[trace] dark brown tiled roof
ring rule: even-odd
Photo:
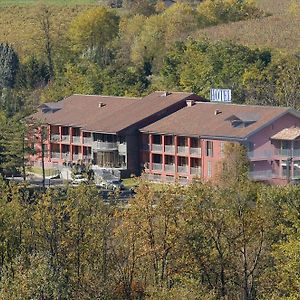
[[[162,96],[164,92],[155,92],[143,98],[130,98],[107,96],[95,96],[73,95],[61,101],[63,108],[53,113],[43,113],[40,111],[31,116],[46,123],[59,125],[81,127],[85,130],[90,131],[94,131],[110,133],[117,133],[141,121],[150,116],[158,114],[163,111],[176,104],[181,103],[187,99],[201,100],[202,98],[191,93],[177,92],[170,93],[166,96]],[[101,101],[105,106],[99,107]],[[47,105],[52,105],[48,103]]]
[[[105,118],[98,120],[93,123],[89,125],[88,129],[92,131],[100,130],[103,132],[111,133],[115,133],[125,129],[141,121],[150,116],[157,114],[162,111],[169,108],[173,105],[181,102],[185,100],[185,99],[196,98],[199,100],[201,98],[191,93],[177,92],[168,94],[166,97],[162,96],[165,92],[154,92],[149,95],[144,97],[137,102],[130,105],[125,108],[120,112],[109,115]]]
[[[227,104],[217,103],[201,103],[197,103],[191,107],[186,107],[164,118],[141,129],[142,132],[173,134],[185,136],[220,137],[243,139],[268,123],[273,120],[288,112],[297,113],[289,108],[279,107],[272,107],[248,105]],[[236,123],[243,122],[247,125],[244,127],[234,127],[231,123],[236,121]]]
[[[73,95],[63,100],[58,102],[53,106],[58,107],[57,103],[61,105],[61,109],[52,113],[42,113],[41,110],[31,116],[32,118],[48,124],[53,124],[67,126],[75,126],[85,128],[89,127],[89,125],[105,118],[109,115],[119,112],[120,113],[125,110],[126,107],[138,102],[140,98],[130,98],[120,97],[80,95]],[[41,106],[42,107],[46,106],[51,107],[53,103],[47,103]],[[102,106],[98,105],[102,102]]]

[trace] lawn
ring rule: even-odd
[[[46,168],[45,171],[45,175],[46,177],[51,176],[55,176],[60,172],[56,169],[53,168],[49,169],[51,168]],[[43,168],[39,167],[34,166],[36,167],[31,167],[27,169],[27,172],[29,172],[42,176],[42,169]]]
[[[37,5],[41,4],[52,5],[78,5],[95,4],[99,4],[100,2],[101,1],[93,0],[42,0],[44,1],[36,0],[0,0],[0,6],[8,6],[19,5],[23,6],[30,5]]]

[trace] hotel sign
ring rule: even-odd
[[[220,102],[231,102],[231,90],[229,89],[211,89],[210,92],[210,99],[211,101]]]

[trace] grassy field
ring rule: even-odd
[[[258,6],[262,8],[266,12],[271,14],[270,16],[260,19],[249,20],[215,26],[198,31],[198,37],[206,37],[213,40],[229,39],[251,47],[268,48],[272,48],[284,53],[296,53],[300,51],[300,32],[299,28],[300,20],[300,15],[291,14],[289,8],[293,0],[256,0]]]
[[[97,4],[101,1],[93,0],[0,0],[0,6],[9,6],[18,5],[22,6],[33,5],[41,4],[54,5],[76,5]]]
[[[0,42],[6,42],[13,45],[21,57],[25,55],[27,56],[42,50],[43,44],[41,41],[42,36],[39,15],[41,11],[40,6],[36,5],[32,6],[28,5],[26,6],[12,6],[2,7],[0,10]],[[54,4],[51,8],[51,32],[52,36],[58,39],[65,34],[69,24],[79,13],[87,9],[88,5],[82,5],[66,6],[62,7]]]
[[[7,42],[13,45],[21,57],[30,55],[34,52],[41,52],[42,47],[39,15],[40,3],[52,4],[51,9],[52,14],[51,21],[51,26],[53,37],[58,37],[57,42],[65,34],[72,19],[84,10],[93,5],[101,3],[100,0],[0,0],[0,42]],[[255,0],[258,6],[272,15],[261,19],[250,20],[233,23],[225,24],[203,29],[198,31],[195,37],[207,37],[213,40],[228,39],[238,42],[251,47],[270,48],[277,49],[282,52],[291,53],[295,53],[300,51],[300,32],[299,28],[300,20],[300,15],[290,14],[289,7],[294,0]]]
[[[29,167],[27,171],[38,175],[42,176],[42,168],[40,167],[36,167],[37,166],[33,167]],[[59,172],[57,169],[52,169],[54,168],[50,169],[46,168],[45,170],[45,174],[46,178],[48,176],[55,176],[60,173]]]

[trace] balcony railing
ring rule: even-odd
[[[271,150],[255,150],[253,151],[248,151],[248,156],[250,160],[261,159],[268,159],[272,158],[272,157],[274,154],[275,153]]]
[[[81,144],[81,137],[79,136],[72,136],[72,140],[74,144]]]
[[[175,179],[173,176],[166,176],[165,178],[165,182],[170,183],[174,183]]]
[[[152,151],[155,152],[162,152],[163,148],[161,144],[152,144]]]
[[[191,167],[191,174],[194,175],[201,176],[201,167]]]
[[[290,157],[300,157],[300,149],[275,149],[275,155]]]
[[[293,152],[293,157],[300,157],[300,149],[294,149]]]
[[[70,160],[70,153],[62,153],[62,159],[66,160]]]
[[[190,150],[190,154],[192,155],[201,156],[201,148],[197,148],[191,147]]]
[[[261,171],[253,171],[249,172],[249,176],[251,179],[258,180],[263,180],[272,179],[274,175],[272,171],[273,170],[263,170]]]
[[[183,185],[187,185],[188,183],[188,178],[180,178],[179,177],[178,182]]]
[[[152,180],[155,182],[161,182],[162,178],[161,179],[161,175],[157,174],[153,174],[153,176]]]
[[[178,146],[177,148],[177,152],[181,154],[187,154],[188,153],[188,149],[190,149],[186,146]]]
[[[73,161],[77,161],[77,160],[81,159],[81,154],[73,154]]]
[[[165,145],[165,152],[167,153],[174,154],[175,152],[175,145]]]
[[[186,165],[182,165],[184,166],[178,166],[178,173],[188,173],[188,166]]]
[[[93,143],[93,148],[97,150],[108,151],[117,150],[118,148],[118,146],[116,142],[109,142],[97,141]]]
[[[92,145],[93,139],[90,137],[83,137],[83,144],[86,145]]]
[[[68,135],[62,135],[61,141],[65,143],[69,143],[70,141],[70,136]]]
[[[51,158],[61,159],[60,158],[60,153],[58,152],[51,152]]]
[[[91,159],[91,155],[83,155],[83,160],[90,160]]]
[[[165,164],[165,170],[166,172],[170,172],[174,173],[175,171],[175,165],[171,164]]]
[[[54,142],[59,142],[60,140],[60,135],[58,134],[51,134],[51,141]]]
[[[152,169],[155,170],[162,170],[162,164],[160,163],[152,163]]]

